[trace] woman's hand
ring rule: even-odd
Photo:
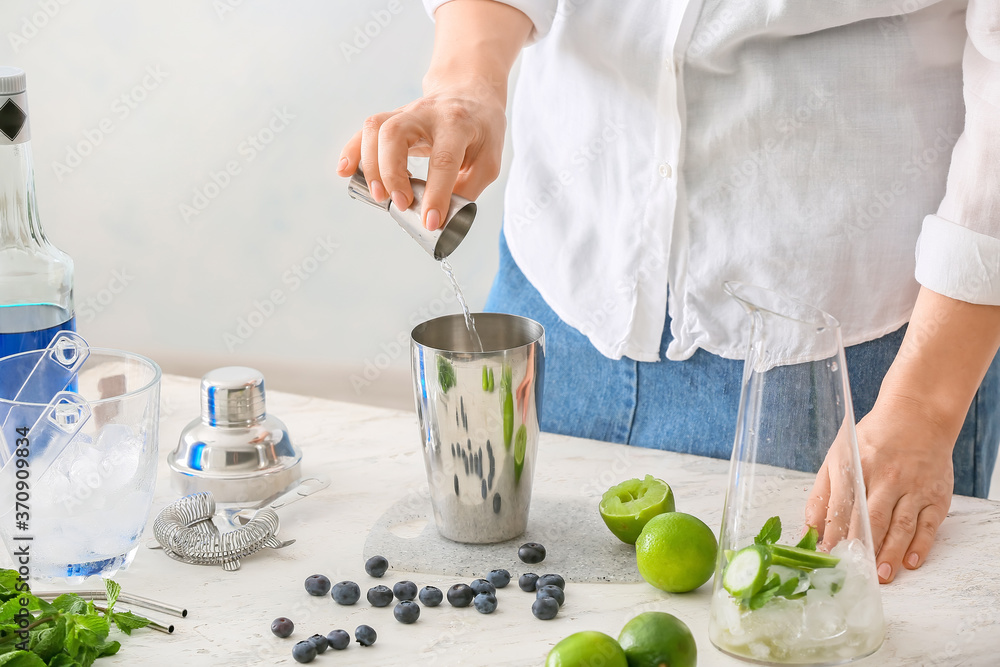
[[[424,79],[424,97],[395,110],[371,116],[344,147],[337,174],[350,178],[360,165],[373,197],[381,202],[390,196],[396,208],[407,209],[414,200],[407,169],[407,156],[430,157],[421,217],[428,230],[439,229],[449,208],[452,192],[473,201],[499,175],[506,123],[507,78],[517,56],[533,28],[526,14],[508,5],[490,0],[451,0],[435,11],[436,31],[431,67]]]
[[[883,381],[874,408],[857,426],[858,443],[879,579],[883,584],[892,581],[902,566],[913,570],[924,563],[940,526],[948,512],[954,485],[951,454],[972,400],[1000,344],[1000,307],[970,304],[921,288],[901,347]],[[857,531],[861,520],[855,509],[852,486],[843,473],[850,449],[842,431],[826,456],[807,504],[806,522],[820,529],[826,548]]]
[[[895,397],[881,396],[873,409],[857,426],[857,435],[861,464],[867,492],[867,502],[879,580],[883,583],[891,582],[902,567],[914,570],[925,561],[936,536],[937,529],[947,516],[954,482],[951,455],[956,434],[943,431],[940,424],[929,418],[927,408],[914,401]],[[840,480],[829,472],[842,470],[841,457],[848,451],[842,433],[824,462],[810,496],[806,519],[808,525],[816,525],[824,536],[824,546],[829,548],[844,536],[848,516],[853,523],[845,535],[851,538],[857,529],[858,515],[853,512],[853,496],[847,480]]]
[[[422,218],[427,229],[434,230],[439,227],[449,207],[452,192],[473,201],[499,174],[506,122],[505,115],[505,98],[487,84],[473,84],[450,84],[394,111],[376,114],[366,119],[363,130],[355,134],[345,147],[338,168],[338,175],[349,177],[361,165],[373,197],[380,202],[391,196],[394,205],[401,210],[408,209],[413,197],[407,167],[407,156],[430,157],[427,183],[423,203]]]

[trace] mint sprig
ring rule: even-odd
[[[119,583],[106,579],[108,606],[103,615],[92,601],[88,601],[75,594],[64,594],[48,602],[31,594],[15,571],[0,569],[0,667],[89,667],[98,659],[118,652],[122,644],[109,638],[112,623],[127,635],[133,630],[150,624],[150,620],[129,612],[114,612],[114,606],[122,590]],[[17,634],[19,621],[23,619],[22,602],[28,602],[27,611],[31,617],[26,628],[28,635],[26,651],[23,637]]]

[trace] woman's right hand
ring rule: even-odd
[[[438,7],[435,13],[435,46],[430,69],[424,79],[424,96],[398,109],[371,116],[344,147],[337,171],[340,176],[351,177],[360,165],[373,197],[382,202],[389,196],[398,209],[408,209],[413,199],[407,168],[408,156],[430,157],[421,218],[427,230],[439,229],[449,208],[452,192],[473,201],[499,174],[506,124],[505,112],[509,72],[533,25],[526,15],[507,4],[485,0],[453,0]]]
[[[439,227],[449,207],[452,192],[473,201],[499,175],[506,123],[505,112],[505,83],[501,92],[484,83],[464,85],[453,84],[430,91],[419,99],[393,111],[376,114],[366,119],[362,130],[355,134],[344,147],[337,174],[349,177],[361,166],[373,197],[380,202],[391,196],[394,205],[401,210],[408,208],[413,198],[407,167],[407,156],[429,157],[427,184],[423,200],[422,220],[426,228],[433,231]]]

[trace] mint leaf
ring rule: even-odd
[[[818,539],[818,529],[814,526],[809,526],[807,532],[795,546],[801,548],[815,551],[817,549]]]
[[[105,614],[105,616],[112,614],[114,606],[121,592],[121,586],[115,581],[111,579],[106,579],[105,583],[107,595],[107,608]]]
[[[781,535],[781,522],[779,516],[775,516],[768,519],[765,523],[760,532],[754,539],[754,544],[765,546],[773,544],[777,542]]]
[[[75,594],[63,594],[54,599],[51,603],[58,611],[74,614],[86,613],[87,609],[87,602]]]
[[[110,627],[108,620],[95,612],[91,614],[81,615],[69,615],[69,622],[77,624],[102,640],[107,637]],[[87,643],[97,645],[97,641]]]
[[[4,655],[0,655],[0,666],[5,667],[47,667],[44,661],[36,655],[28,651],[18,650]]]
[[[123,613],[116,613],[112,614],[112,620],[119,629],[129,636],[133,630],[148,626],[151,622],[150,620],[132,613],[133,612],[125,612]]]
[[[59,653],[52,658],[48,663],[48,667],[79,667],[80,663],[75,660],[65,653]]]
[[[113,655],[117,653],[121,647],[121,644],[117,641],[106,641],[96,647],[98,653],[98,657],[103,657]]]
[[[59,619],[52,625],[40,630],[34,630],[30,632],[30,641],[29,648],[43,659],[48,660],[58,653],[62,651],[66,633],[66,621],[63,619]]]

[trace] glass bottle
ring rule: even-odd
[[[827,313],[766,289],[739,283],[726,283],[725,290],[745,308],[751,323],[725,509],[719,543],[709,627],[710,639],[716,647],[735,657],[766,664],[833,665],[872,654],[882,644],[885,629],[851,399],[839,323]],[[829,492],[809,501],[813,483],[788,469],[816,470],[827,459],[818,479],[829,479]]]
[[[51,244],[42,230],[39,220],[35,194],[30,125],[26,95],[26,78],[23,70],[12,67],[0,67],[0,358],[25,351],[45,348],[59,330],[75,330],[73,295],[73,263],[69,256]]]

